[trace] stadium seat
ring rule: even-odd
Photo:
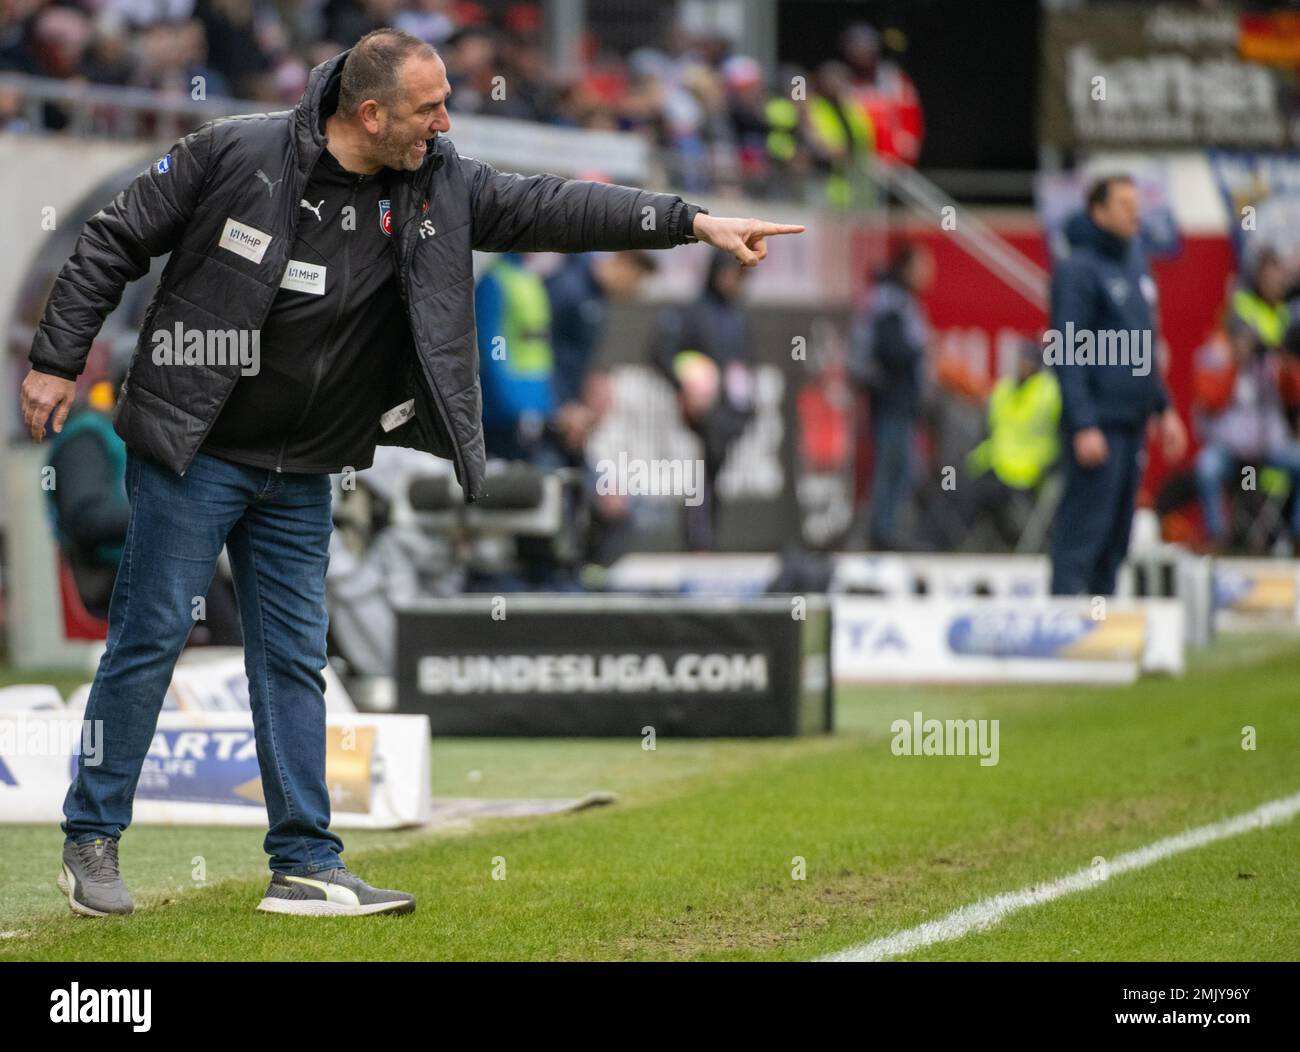
[[[107,639],[108,622],[96,617],[87,610],[82,601],[71,568],[61,551],[56,556],[61,605],[65,638],[72,640],[102,641]]]

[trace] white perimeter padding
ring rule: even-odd
[[[1137,600],[1042,597],[1036,599],[837,596],[833,598],[833,666],[836,682],[927,682],[942,681],[1126,683],[1145,673],[1183,674],[1185,624],[1182,604],[1176,600]]]

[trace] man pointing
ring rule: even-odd
[[[410,912],[411,894],[373,888],[343,867],[325,779],[326,570],[331,526],[331,473],[370,466],[377,443],[412,447],[450,460],[469,503],[483,495],[485,467],[473,302],[472,251],[580,251],[664,248],[701,240],[730,252],[749,267],[765,258],[767,236],[801,232],[803,227],[713,216],[675,196],[544,175],[523,178],[458,154],[450,142],[446,69],[434,49],[401,31],[384,28],[315,69],[295,110],[212,121],[180,141],[87,223],[50,293],[22,390],[22,414],[38,442],[50,420],[61,430],[93,338],[129,283],[147,274],[151,257],[170,254],[123,387],[114,426],[127,445],[131,523],[110,606],[108,637],[84,716],[103,725],[102,763],[80,765],[64,803],[65,844],[59,882],[75,912],[95,916],[133,911],[118,868],[117,843],[131,819],[134,793],[177,657],[185,645],[223,545],[228,547],[240,609],[257,751],[268,815],[271,880],[259,910],[310,915]]]

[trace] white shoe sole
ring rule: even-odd
[[[76,900],[73,893],[75,889],[75,879],[66,864],[62,864],[57,881],[59,889],[67,896],[69,905],[73,912],[81,916],[98,917],[104,917],[116,915],[94,909]]]
[[[414,912],[414,903],[402,901],[352,905],[315,899],[309,900],[291,900],[268,897],[264,897],[257,908],[258,911],[288,915],[311,916],[353,916],[392,913],[400,914]]]

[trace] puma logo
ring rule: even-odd
[[[323,221],[320,210],[324,203],[324,198],[317,205],[313,206],[305,199],[300,200],[300,208],[305,208],[314,213],[319,223]]]
[[[273,196],[274,188],[279,182],[283,181],[283,177],[272,182],[263,170],[259,169],[255,172],[255,176],[261,180],[267,185],[268,191],[268,196]]]

